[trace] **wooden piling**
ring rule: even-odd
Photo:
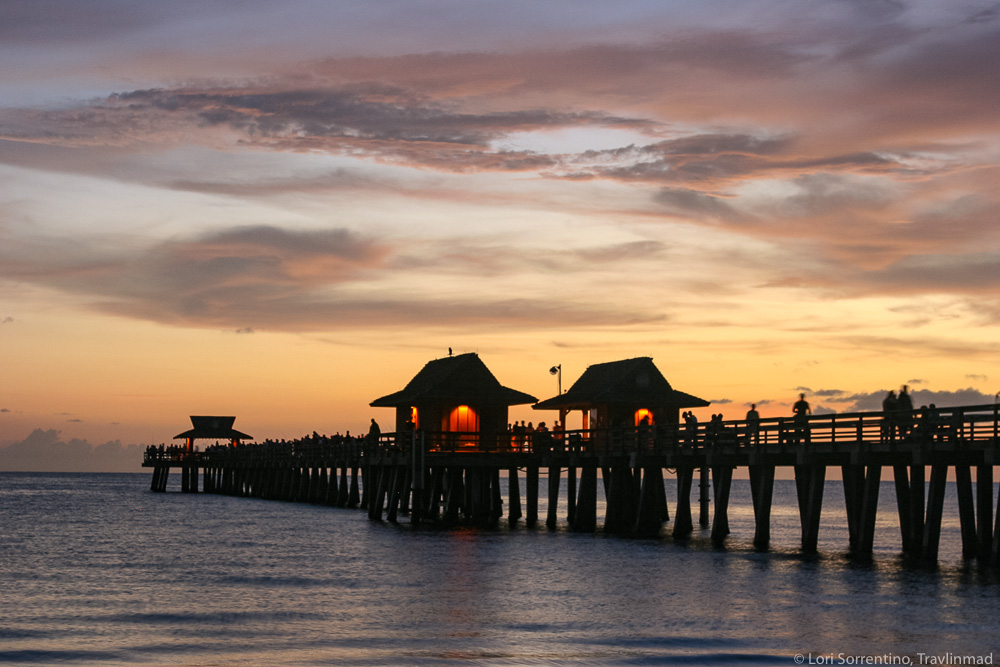
[[[580,477],[579,493],[574,521],[571,525],[572,530],[579,531],[592,532],[596,530],[597,471],[596,463],[582,466]]]
[[[893,473],[901,537],[901,543],[904,554],[912,553],[915,540],[912,530],[913,526],[911,496],[908,469],[906,465],[894,465]],[[852,541],[852,550],[854,545]]]
[[[360,471],[358,466],[353,466],[351,469],[351,473],[350,488],[348,500],[348,507],[354,508],[358,507],[360,503],[359,480]]]
[[[818,535],[822,505],[826,467],[821,465],[809,464],[801,464],[794,467],[802,536],[802,550],[806,553],[817,553]]]
[[[702,528],[709,528],[709,504],[710,500],[709,491],[709,466],[701,466],[700,471],[699,494],[699,523]]]
[[[677,500],[677,505],[674,516],[674,525],[672,535],[675,539],[685,539],[689,537],[693,530],[690,495],[693,482],[694,467],[690,466],[678,466],[676,470]]]
[[[770,519],[773,497],[773,491],[775,475],[775,466],[769,465],[755,465],[750,467],[751,489],[754,507],[755,521],[754,548],[758,551],[765,551],[769,550],[770,532]]]
[[[925,520],[925,500],[926,496],[925,483],[925,468],[923,464],[910,466],[910,518],[912,523],[911,534],[911,555],[915,557],[922,557],[924,546]]]
[[[445,477],[446,469],[442,466],[438,466],[432,469],[430,493],[426,503],[425,514],[431,520],[436,520],[440,517],[441,504],[445,486]]]
[[[930,562],[936,562],[938,553],[947,475],[947,465],[936,464],[931,467],[931,477],[927,497],[927,508],[923,534],[922,557]]]
[[[575,519],[577,500],[577,467],[572,465],[567,468],[567,524],[571,526],[575,523]]]
[[[711,538],[714,545],[721,546],[730,532],[728,517],[728,505],[734,469],[730,466],[713,466],[712,473],[715,499],[715,508]]]
[[[662,499],[663,482],[662,469],[658,466],[648,466],[642,469],[642,476],[636,518],[631,531],[638,536],[649,537],[657,535],[661,531],[663,514]]]
[[[526,514],[525,521],[527,527],[531,528],[536,525],[538,518],[538,513],[539,469],[537,465],[530,465],[526,467]]]
[[[877,465],[868,466],[865,472],[857,528],[858,533],[855,554],[862,558],[870,558],[873,552],[875,527],[877,516],[877,509],[879,498],[882,467]]]
[[[500,469],[494,466],[490,468],[488,472],[490,484],[491,499],[490,514],[490,524],[495,525],[503,515],[503,501],[500,480]]]
[[[977,465],[976,482],[977,506],[977,515],[976,519],[978,544],[977,555],[981,562],[989,561],[993,535],[992,497],[993,493],[993,466],[984,464]]]
[[[512,467],[508,469],[508,503],[509,507],[508,514],[508,522],[510,526],[514,526],[523,515],[521,505],[521,501],[518,474],[518,467]]]
[[[561,468],[557,465],[551,465],[548,471],[548,500],[546,525],[549,530],[554,530],[557,525],[557,520],[558,516],[557,512],[559,495],[561,480]]]
[[[967,465],[955,465],[956,486],[959,508],[960,527],[962,546],[962,555],[965,560],[975,557],[979,551],[978,538],[975,519],[975,508],[971,476],[971,467]]]

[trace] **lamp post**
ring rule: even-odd
[[[561,390],[561,364],[549,368],[550,375],[558,375],[557,385],[558,387],[558,395],[561,395],[562,391]]]

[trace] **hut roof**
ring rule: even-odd
[[[431,361],[401,390],[370,402],[371,407],[389,407],[410,406],[429,402],[452,401],[464,403],[472,401],[493,402],[509,406],[536,402],[537,398],[526,393],[502,386],[475,353],[467,353]]]
[[[668,405],[679,408],[706,407],[709,402],[690,394],[673,389],[649,356],[591,365],[566,393],[540,402],[533,406],[534,409],[587,409],[596,405],[620,404],[649,405]]]
[[[175,436],[174,439],[202,439],[253,440],[252,436],[233,429],[235,417],[227,416],[190,416],[193,428]]]

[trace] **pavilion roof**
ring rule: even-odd
[[[432,360],[427,363],[419,373],[401,390],[379,398],[369,403],[373,407],[402,407],[437,402],[491,402],[509,406],[537,402],[537,397],[503,386],[474,352]]]
[[[252,436],[233,429],[235,417],[229,416],[190,416],[193,428],[175,436],[174,439],[215,439],[238,440],[253,440]]]
[[[679,408],[704,407],[710,405],[708,401],[684,392],[673,389],[653,362],[650,356],[591,365],[571,387],[568,391],[558,396],[534,404],[533,409],[588,409],[596,405],[625,404],[640,406],[667,405]]]

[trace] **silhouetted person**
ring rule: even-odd
[[[698,419],[691,411],[687,411],[684,415],[688,439],[688,443],[692,445],[696,444],[697,440]]]
[[[748,445],[751,441],[755,444],[759,444],[759,414],[756,408],[756,404],[752,404],[750,409],[745,416],[747,432],[747,439]]]
[[[941,425],[941,419],[940,414],[935,404],[931,403],[928,407],[924,414],[924,418],[928,442],[933,442],[939,438],[939,433]]]
[[[894,391],[890,390],[882,402],[883,420],[883,441],[894,439],[897,417],[897,413],[899,409],[899,403]]]
[[[722,419],[722,413],[718,414],[712,414],[707,429],[710,437],[713,443],[717,441],[723,430]]]
[[[811,413],[811,409],[809,404],[805,399],[805,394],[801,393],[798,401],[793,405],[793,409],[796,437],[796,442],[800,443],[804,434],[806,443],[810,443],[810,435],[808,425],[808,418]]]
[[[907,435],[912,425],[912,419],[913,407],[912,400],[908,392],[908,387],[903,385],[897,399],[897,428],[901,438]]]
[[[637,426],[637,431],[638,441],[641,447],[652,447],[651,426],[651,421],[648,414],[644,415]]]
[[[369,447],[376,447],[379,443],[381,432],[379,425],[373,417],[372,419],[368,433],[365,439],[366,443]]]
[[[559,451],[563,450],[565,431],[565,426],[563,422],[557,421],[553,423],[552,432],[552,439],[555,446]]]
[[[536,453],[549,453],[552,449],[552,445],[551,434],[546,426],[545,422],[540,422],[533,433],[533,451]]]

